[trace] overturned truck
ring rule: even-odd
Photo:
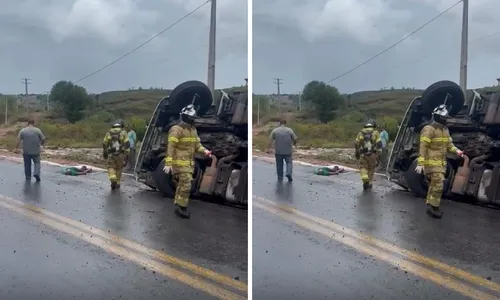
[[[212,92],[204,83],[197,81],[189,81],[181,84],[172,91],[169,96],[160,100],[149,123],[144,139],[137,157],[134,173],[136,180],[171,197],[175,194],[176,183],[172,175],[163,172],[167,141],[163,139],[170,128],[179,122],[179,114],[182,108],[193,103],[197,110],[198,114],[195,124],[202,144],[208,149],[212,151],[212,158],[208,158],[202,155],[196,156],[191,191],[192,197],[230,204],[242,207],[247,207],[248,195],[248,163],[247,92],[245,88],[240,91],[234,91],[227,93],[221,90],[214,93],[221,95],[214,104]]]
[[[423,127],[431,122],[431,113],[435,107],[443,103],[447,105],[451,118],[446,122],[454,143],[458,148],[464,151],[464,158],[460,158],[454,155],[447,155],[447,165],[443,192],[443,196],[454,199],[492,206],[500,207],[500,93],[481,94],[475,91],[467,91],[466,96],[455,82],[447,81],[439,81],[430,86],[418,97],[411,101],[402,121],[391,152],[386,171],[388,179],[402,187],[411,191],[419,197],[425,197],[427,193],[428,181],[426,177],[415,172],[417,161],[420,131]]]

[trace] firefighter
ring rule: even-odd
[[[165,166],[163,170],[167,174],[172,173],[177,184],[174,200],[175,210],[176,215],[182,218],[190,218],[190,213],[187,209],[191,188],[192,175],[194,170],[194,156],[196,152],[201,153],[211,158],[211,151],[207,150],[200,142],[194,123],[196,116],[196,111],[193,105],[188,105],[181,110],[180,115],[180,123],[174,126],[169,130],[167,139],[168,143],[165,159]]]
[[[375,120],[369,120],[362,130],[358,134],[355,141],[355,155],[360,164],[360,173],[364,191],[371,188],[375,169],[378,163],[380,149],[382,148],[382,143],[379,132],[376,129],[376,124]]]
[[[103,157],[107,162],[107,166],[108,176],[111,183],[111,190],[120,189],[120,184],[122,172],[128,158],[129,146],[128,133],[124,129],[124,123],[121,119],[114,122],[112,127],[105,135],[103,142]]]
[[[424,173],[429,178],[429,186],[426,198],[426,209],[428,214],[433,217],[438,218],[442,218],[442,211],[440,211],[440,203],[442,194],[444,177],[446,169],[446,153],[453,153],[463,158],[463,152],[454,146],[448,129],[445,124],[448,117],[448,111],[446,105],[442,104],[434,109],[432,116],[432,123],[424,127],[420,134],[420,144],[419,149],[418,164],[414,171],[420,174]]]

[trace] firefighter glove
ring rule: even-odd
[[[164,166],[163,170],[165,174],[167,174],[171,173],[171,166]]]
[[[422,174],[423,172],[423,166],[418,166],[415,168],[415,172],[419,174]]]

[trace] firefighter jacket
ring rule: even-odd
[[[196,152],[204,153],[207,149],[201,145],[199,136],[195,127],[187,124],[182,124],[178,125],[175,125],[169,130],[167,140],[167,149],[165,159],[165,165],[172,167],[172,174],[183,173],[192,173],[194,170],[194,156]]]
[[[380,137],[380,133],[372,127],[365,127],[360,131],[356,137],[355,144],[355,151],[361,155],[367,155],[379,152],[382,147],[382,141]]]
[[[127,132],[121,128],[115,127],[109,130],[105,135],[103,141],[103,153],[106,157],[106,155],[116,155],[123,154],[128,155],[130,148],[128,136]]]
[[[458,149],[454,145],[448,129],[446,126],[434,122],[429,125],[426,125],[422,130],[420,134],[418,165],[424,167],[425,174],[436,173],[445,173],[446,169],[446,154],[451,153],[456,154]]]

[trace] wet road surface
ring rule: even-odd
[[[424,200],[416,198],[394,186],[381,177],[377,177],[372,194],[362,191],[358,172],[327,177],[314,175],[312,167],[294,165],[294,182],[277,183],[275,175],[275,165],[253,158],[253,296],[257,299],[461,299],[500,299],[500,261],[499,257],[500,241],[500,211],[444,200],[442,204],[445,216],[440,220],[430,219],[424,212]]]
[[[164,198],[133,181],[132,177],[126,176],[121,191],[111,193],[104,172],[75,177],[60,174],[60,167],[42,165],[42,183],[25,183],[21,164],[5,161],[0,161],[0,235],[0,300],[63,299],[245,299],[247,292],[247,211],[199,201],[191,201],[192,218],[187,221],[174,216],[172,200]]]

